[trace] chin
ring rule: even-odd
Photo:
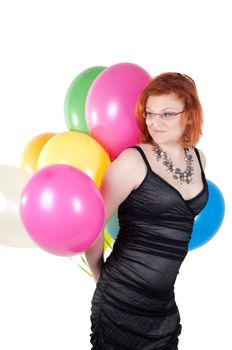
[[[159,137],[157,137],[153,138],[154,142],[159,143],[166,143],[170,141],[170,140],[167,139],[161,136]]]

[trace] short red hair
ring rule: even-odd
[[[140,95],[137,101],[136,108],[136,117],[140,132],[139,138],[141,143],[148,143],[152,144],[152,138],[149,133],[147,127],[143,114],[145,110],[148,97],[154,95],[161,95],[175,93],[177,97],[184,100],[184,106],[185,116],[187,119],[187,123],[180,142],[181,146],[185,148],[194,147],[197,143],[202,134],[203,118],[203,113],[201,105],[194,80],[190,77],[184,74],[170,72],[164,73],[157,76],[150,81]]]

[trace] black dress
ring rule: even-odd
[[[194,149],[200,163],[202,178],[204,186],[200,193],[190,200],[185,200],[177,189],[153,171],[142,149],[138,146],[133,146],[139,151],[147,166],[147,173],[140,186],[131,192],[118,208],[118,214],[120,230],[113,246],[113,250],[104,263],[103,268],[91,301],[91,338],[92,350],[178,350],[178,337],[181,332],[180,315],[175,301],[174,284],[181,265],[188,251],[188,245],[191,235],[195,216],[201,211],[208,201],[208,187],[197,148]]]

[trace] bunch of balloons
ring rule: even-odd
[[[35,135],[26,145],[21,155],[20,168],[2,165],[0,173],[1,192],[0,231],[0,244],[21,247],[39,247],[53,254],[64,256],[73,256],[87,250],[96,240],[100,232],[104,231],[104,250],[111,248],[114,240],[104,225],[104,205],[99,190],[103,174],[111,161],[115,159],[123,149],[138,143],[138,128],[135,117],[135,107],[137,98],[151,77],[142,67],[131,63],[119,63],[108,68],[101,66],[91,67],[82,72],[72,81],[65,96],[64,107],[65,120],[68,130],[58,134],[51,132]]]
[[[101,232],[104,231],[104,250],[111,249],[119,230],[117,210],[108,223],[104,223],[104,204],[99,189],[105,171],[109,164],[126,148],[139,143],[138,127],[135,116],[135,109],[137,98],[152,77],[140,66],[130,63],[119,63],[107,68],[102,66],[91,67],[83,71],[72,81],[65,96],[64,107],[65,121],[68,130],[58,134],[53,132],[45,133],[34,136],[26,145],[22,154],[19,168],[6,165],[0,165],[0,244],[21,247],[39,247],[53,254],[63,256],[73,256],[82,253],[92,246]],[[196,219],[189,248],[194,249],[207,242],[218,230],[224,217],[224,201],[221,192],[212,182],[208,181],[210,196],[206,206]],[[88,266],[82,255],[81,260]]]

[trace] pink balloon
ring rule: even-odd
[[[81,171],[69,165],[57,164],[45,167],[35,173],[25,187],[21,195],[20,204],[20,213],[24,226],[34,241],[43,249],[55,255],[67,256],[86,251],[95,241],[102,230],[104,222],[104,206],[102,197],[97,187],[90,177]]]
[[[138,143],[138,127],[135,116],[135,110],[136,102],[140,94],[147,84],[152,78],[144,69],[137,65],[130,63],[119,63],[104,70],[95,80],[89,90],[86,101],[86,122],[91,135],[103,146],[110,156],[111,160],[115,159],[125,148]]]

